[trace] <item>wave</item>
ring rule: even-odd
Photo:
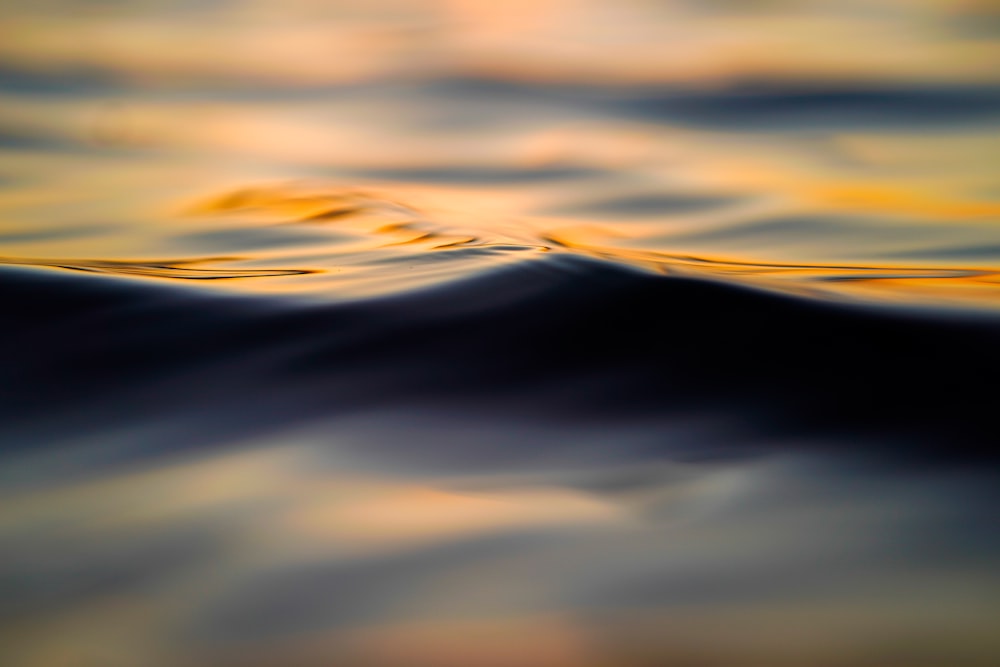
[[[997,13],[980,2],[699,1],[487,3],[422,0],[367,3],[144,3],[59,12],[15,0],[0,66],[0,322],[0,664],[33,667],[73,664],[214,667],[725,665],[1000,665],[997,493],[999,432],[991,383],[1000,372],[1000,251],[997,164],[1000,85],[995,69]]]
[[[221,296],[112,279],[84,280],[17,269],[2,284],[8,324],[2,333],[4,378],[0,417],[7,448],[26,449],[140,427],[145,429],[129,456],[161,455],[350,415],[438,408],[485,422],[575,423],[601,428],[638,423],[649,436],[644,456],[708,457],[769,443],[821,442],[839,447],[899,450],[912,459],[971,461],[995,457],[996,427],[990,395],[969,384],[971,376],[990,377],[1000,370],[1000,324],[995,318],[896,311],[805,300],[692,278],[660,277],[586,258],[556,255],[432,289],[342,304],[304,303],[286,299]],[[702,424],[725,425],[724,432],[671,445],[673,427],[693,418]],[[398,450],[392,456],[441,459],[457,454],[450,446],[437,453],[432,440],[415,451]],[[497,456],[470,443],[467,460]],[[508,443],[503,457],[527,456]],[[555,441],[545,446],[572,449],[572,444]],[[60,413],[58,424],[45,418]]]

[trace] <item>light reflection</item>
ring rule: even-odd
[[[934,330],[909,332],[884,306],[973,309],[993,318],[1000,303],[1000,12],[991,0],[368,0],[243,0],[203,3],[12,0],[4,3],[0,60],[0,268],[11,291],[39,277],[79,280],[87,330],[48,323],[30,291],[22,309],[42,322],[10,343],[5,401],[48,387],[35,437],[4,444],[0,502],[0,663],[23,667],[521,666],[782,665],[992,667],[998,654],[996,545],[991,533],[996,481],[993,471],[895,470],[844,453],[887,446],[894,435],[864,433],[865,418],[896,398],[873,389],[865,409],[836,396],[839,388],[921,376],[923,349],[943,368],[952,362]],[[648,375],[689,403],[653,406],[659,421],[589,431],[589,405],[640,402],[643,393],[600,366],[603,338],[588,348],[588,325],[609,333],[618,322],[587,319],[624,311],[572,290],[584,268],[600,264],[775,291],[805,300],[877,306],[866,335],[829,358],[877,360],[899,341],[891,370],[852,365],[818,397],[831,378],[796,375],[773,396],[757,389],[785,371],[739,357],[742,320],[716,332],[710,304],[678,309],[701,321],[678,350],[669,349],[670,325]],[[502,417],[462,430],[462,404],[406,420],[396,394],[439,395],[419,371],[431,365],[461,395],[463,362],[507,351],[508,337],[548,344],[528,358],[552,365],[511,390],[488,363],[475,388]],[[749,421],[795,417],[811,397],[826,416],[846,403],[863,415],[819,457],[771,454]],[[699,376],[715,349],[696,345],[703,335],[753,373],[732,383],[777,404],[763,415],[697,403],[701,383],[727,385],[725,372]],[[241,318],[210,299],[185,322],[188,295],[222,291],[296,312],[287,319]],[[973,384],[930,379],[926,406],[964,419]],[[588,406],[541,429],[487,390],[519,392],[541,412],[567,403]],[[838,319],[766,323],[755,343],[767,352]],[[331,417],[313,432],[239,440],[259,422]],[[452,350],[432,345],[454,319],[480,328],[450,332],[452,342],[495,327],[497,336]],[[355,396],[372,414],[356,432],[327,413]],[[529,294],[535,310],[502,309],[515,323],[461,317]],[[683,463],[677,423],[703,417],[711,423],[684,440],[703,460]],[[568,314],[560,340],[534,327],[548,312]],[[105,318],[121,282],[137,287],[135,300]],[[408,313],[406,295],[433,288],[428,312]],[[678,304],[645,302],[639,306],[666,316],[632,321],[666,323]],[[471,298],[458,289],[492,273],[499,277]],[[641,440],[667,453],[635,462]],[[358,356],[337,357],[329,346],[343,338]],[[76,423],[105,428],[85,443]],[[142,458],[151,443],[168,445],[162,458]],[[540,272],[503,273],[528,262]],[[520,470],[494,464],[522,457]]]
[[[430,70],[548,80],[687,81],[702,84],[765,75],[801,78],[996,80],[997,43],[974,30],[995,17],[993,7],[922,0],[905,3],[887,0],[864,4],[835,2],[713,3],[627,1],[567,0],[499,5],[483,0],[380,0],[361,7],[350,3],[281,3],[269,1],[181,7],[155,2],[132,8],[116,6],[93,12],[47,13],[21,2],[10,10],[10,35],[0,50],[3,59],[41,75],[73,69],[144,85],[171,86],[193,82],[204,84],[265,82],[273,86],[320,86]]]
[[[97,479],[48,488],[5,491],[0,521],[5,567],[19,582],[6,599],[20,610],[2,654],[30,667],[91,660],[173,664],[401,664],[456,664],[486,652],[485,665],[647,664],[651,661],[697,660],[699,664],[725,665],[740,657],[791,665],[822,655],[841,665],[881,651],[906,656],[914,627],[928,634],[921,651],[961,648],[970,664],[997,647],[989,626],[997,601],[979,587],[999,585],[948,551],[909,562],[906,545],[961,518],[965,498],[987,491],[991,480],[912,475],[889,477],[864,467],[845,470],[825,460],[771,459],[646,467],[638,486],[620,485],[636,472],[614,467],[577,471],[578,481],[557,469],[524,477],[390,476],[314,463],[339,449],[327,435],[322,444],[251,443],[234,453],[100,475]],[[963,530],[952,531],[956,554],[977,538]],[[83,580],[105,582],[75,593],[66,587]],[[913,587],[926,568],[933,568],[933,578]],[[913,597],[934,594],[933,607]]]
[[[139,262],[75,259],[0,258],[0,264],[7,264],[23,266],[38,266],[67,269],[77,271],[188,280],[214,280],[300,275],[310,271],[289,269],[283,270],[250,270],[209,268],[200,265],[207,263],[233,261],[233,258],[223,258],[188,260],[167,260]]]

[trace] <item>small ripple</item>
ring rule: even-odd
[[[0,264],[28,266],[39,266],[85,272],[127,275],[186,280],[225,280],[264,277],[289,276],[307,274],[314,271],[301,269],[217,269],[198,266],[202,264],[218,262],[237,261],[241,258],[226,257],[185,260],[129,261],[119,260],[68,259],[48,258],[22,258],[0,257]]]
[[[511,237],[510,230],[495,230],[487,228],[459,228],[435,222],[413,206],[379,195],[351,189],[323,188],[315,191],[294,184],[245,188],[205,200],[187,209],[188,215],[233,215],[267,219],[276,224],[291,225],[342,224],[345,229],[352,229],[365,238],[384,240],[377,247],[422,246],[430,250],[477,247],[548,250],[547,246],[523,234],[518,238]]]
[[[734,259],[612,247],[577,238],[569,231],[546,236],[546,240],[552,245],[620,264],[630,265],[665,274],[688,274],[719,278],[727,281],[795,293],[816,297],[831,296],[814,291],[816,286],[837,284],[855,286],[862,289],[861,298],[872,298],[871,290],[887,292],[894,299],[915,300],[942,303],[959,298],[993,308],[1000,297],[1000,270],[993,268],[967,267],[931,267],[770,262]],[[852,297],[839,289],[834,296],[839,299]]]

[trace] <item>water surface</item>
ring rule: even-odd
[[[581,667],[669,665],[976,666],[996,665],[1000,546],[995,532],[998,428],[992,387],[1000,373],[1000,17],[991,1],[906,0],[737,2],[389,0],[361,3],[254,0],[189,3],[6,2],[0,45],[0,444],[0,662],[18,667],[412,665]]]

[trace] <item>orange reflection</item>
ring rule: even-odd
[[[280,276],[302,275],[311,272],[306,270],[289,269],[279,270],[251,270],[206,268],[200,265],[208,263],[231,261],[239,258],[215,258],[191,260],[130,261],[120,261],[77,259],[49,259],[0,257],[0,264],[27,266],[38,266],[88,272],[188,280],[217,280]]]
[[[592,227],[562,229],[548,236],[551,243],[602,258],[630,264],[654,271],[670,274],[723,278],[750,285],[816,297],[826,296],[894,301],[900,304],[929,302],[939,306],[947,304],[991,308],[1000,300],[1000,268],[941,268],[885,265],[881,266],[864,266],[780,263],[677,254],[628,248],[627,244]]]

